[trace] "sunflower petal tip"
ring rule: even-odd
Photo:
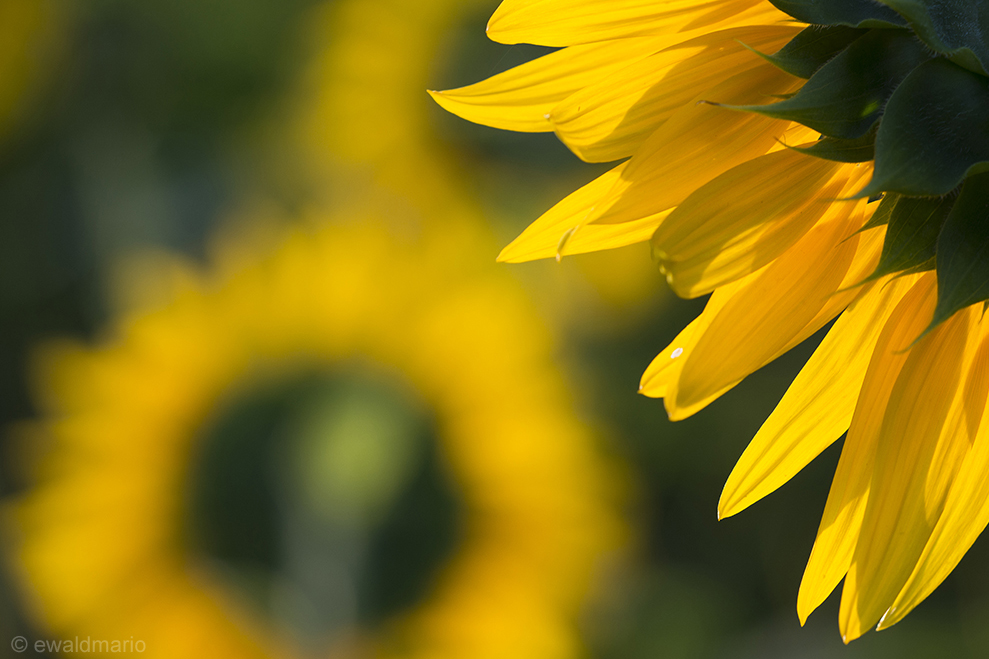
[[[506,29],[499,23],[503,23],[503,13],[500,7],[489,19],[485,27],[485,34],[489,40],[508,45],[512,45],[518,42],[510,38],[511,29]]]
[[[681,421],[692,416],[692,411],[685,410],[674,406],[671,404],[666,406],[666,409],[669,421],[674,422]],[[670,399],[668,398],[664,398],[664,403]]]
[[[890,606],[880,619],[876,627],[876,631],[881,631],[888,628],[892,626],[893,622],[887,624],[887,620],[892,616],[894,616],[897,610],[895,606]]]
[[[851,625],[851,629],[846,628],[840,630],[843,644],[847,645],[851,642],[861,637],[868,629],[862,627],[860,623],[859,624]]]
[[[718,505],[718,520],[721,521],[737,514],[741,509],[726,496],[723,493]]]
[[[796,611],[800,625],[804,627],[815,607],[809,602],[808,603],[807,593],[804,589],[804,583],[801,583],[801,587],[798,593]]]
[[[450,96],[448,92],[453,90],[427,90],[427,93],[433,101],[442,108],[447,111],[458,116],[460,116],[457,111],[458,103],[454,97]]]

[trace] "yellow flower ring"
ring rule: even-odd
[[[982,303],[989,299],[989,173],[989,51],[982,0],[504,0],[488,23],[488,37],[505,44],[531,43],[560,49],[471,86],[432,94],[440,106],[473,122],[520,132],[553,132],[585,162],[622,162],[547,211],[501,252],[501,261],[517,262],[647,242],[674,292],[689,299],[711,294],[704,311],[649,365],[642,378],[640,393],[662,399],[670,419],[681,420],[702,409],[755,371],[835,320],[829,332],[733,469],[719,503],[719,516],[734,515],[778,488],[848,431],[824,515],[799,591],[797,607],[801,622],[844,580],[838,624],[845,642],[899,621],[943,581],[989,522],[989,422],[985,422],[989,328]]]
[[[617,545],[622,528],[613,508],[613,483],[585,425],[574,417],[565,385],[551,362],[549,336],[515,283],[444,241],[398,238],[378,223],[327,225],[315,232],[295,230],[273,251],[226,245],[221,268],[207,277],[175,263],[157,269],[154,281],[168,280],[166,302],[122,317],[113,339],[98,348],[70,347],[45,351],[39,376],[50,417],[41,427],[51,446],[39,467],[38,485],[11,508],[18,569],[44,623],[56,635],[144,641],[147,657],[267,657],[278,644],[266,628],[227,596],[185,548],[182,535],[186,489],[198,430],[229,394],[299,369],[333,369],[356,358],[379,364],[412,386],[435,412],[441,447],[466,509],[464,538],[427,599],[371,644],[376,656],[556,658],[580,654],[574,620],[588,592],[597,563]]]

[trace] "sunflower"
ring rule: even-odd
[[[371,638],[368,631],[333,651],[347,657],[354,646],[382,657],[571,657],[579,651],[574,619],[586,596],[597,563],[614,548],[623,529],[614,509],[611,472],[597,453],[587,427],[574,417],[565,385],[549,359],[550,339],[516,284],[441,241],[398,237],[379,222],[293,231],[274,249],[227,241],[214,272],[203,275],[167,256],[145,264],[126,280],[148,301],[122,316],[104,346],[66,346],[44,350],[36,373],[49,418],[37,427],[32,439],[48,441],[35,486],[7,512],[18,537],[15,565],[45,627],[60,635],[142,641],[149,656],[282,657],[292,647],[237,598],[198,552],[187,522],[196,504],[189,499],[211,421],[231,400],[294,376],[327,373],[346,380],[356,364],[366,373],[370,367],[419,399],[435,419],[437,441],[463,507],[462,539],[419,605],[393,617]],[[337,480],[316,484],[356,508],[375,497],[372,474],[336,469]],[[355,467],[388,463],[390,453],[403,453],[402,443],[355,445],[328,453]],[[379,405],[357,420],[376,428],[402,415]],[[320,427],[354,427],[348,415]]]
[[[945,579],[989,521],[989,423],[980,424],[987,401],[989,354],[982,302],[989,298],[989,173],[989,53],[985,17],[977,0],[844,0],[837,2],[793,0],[504,0],[488,24],[488,36],[499,42],[541,44],[558,50],[472,86],[431,94],[442,107],[472,121],[512,131],[552,131],[583,161],[621,163],[550,209],[501,252],[500,261],[515,262],[606,249],[647,240],[673,291],[688,299],[710,294],[704,311],[647,367],[640,393],[662,398],[671,420],[691,416],[756,370],[834,321],[824,339],[737,463],[719,500],[719,517],[732,516],[779,487],[847,432],[819,531],[800,587],[797,606],[801,624],[844,578],[838,625],[845,641],[898,622]]]

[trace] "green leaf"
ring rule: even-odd
[[[901,196],[890,192],[884,196],[875,212],[861,229],[857,233],[888,224],[890,218]]]
[[[858,29],[840,25],[823,27],[812,25],[802,31],[775,54],[762,56],[779,68],[797,77],[810,78],[818,69],[843,50],[851,43],[866,33],[866,30]]]
[[[896,278],[913,274],[917,274],[936,269],[936,257],[933,257],[922,263],[911,268],[898,272],[894,278]]]
[[[989,73],[989,15],[984,0],[878,0],[897,12],[908,21],[915,33],[932,49],[947,56],[959,65],[982,75]]]
[[[853,27],[874,27],[905,26],[907,22],[894,11],[870,0],[770,0],[777,8],[802,22],[817,25],[841,25]]]
[[[989,80],[973,73],[944,59],[934,59],[920,66],[909,75],[891,96],[877,134],[875,168],[872,181],[858,196],[867,196],[883,191],[893,191],[912,196],[933,196],[944,195],[956,188],[967,175],[979,171],[981,166],[989,163]]]
[[[791,98],[777,103],[759,106],[732,106],[736,109],[756,112],[776,118],[799,122],[828,136],[846,139],[855,139],[863,136],[878,120],[888,97],[910,72],[930,57],[922,43],[907,30],[873,30],[853,42],[844,50],[817,71],[797,94]]]
[[[791,147],[795,150],[816,157],[828,160],[847,163],[855,163],[871,161],[874,157],[874,146],[876,135],[874,130],[861,137],[853,140],[824,137],[809,147]]]
[[[874,271],[865,281],[871,281],[890,274],[921,266],[935,257],[940,231],[955,201],[951,196],[942,198],[900,198],[893,208],[888,221],[888,226],[879,263]]]
[[[929,329],[936,326],[964,307],[989,299],[989,173],[980,173],[965,179],[961,192],[945,222],[937,243],[937,264],[938,298],[933,320]]]

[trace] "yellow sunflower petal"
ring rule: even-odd
[[[973,359],[966,394],[965,414],[966,436],[974,436],[974,441],[952,483],[942,513],[907,582],[879,623],[878,629],[886,628],[901,620],[932,592],[950,573],[989,523],[989,479],[985,478],[989,470],[989,423],[981,423],[986,403],[986,390],[989,386],[989,325],[983,320],[981,343]]]
[[[627,164],[623,163],[566,197],[529,226],[511,243],[502,250],[497,261],[513,263],[620,247],[648,240],[668,211],[633,222],[617,225],[585,225],[586,220],[594,211],[598,203],[619,179]]]
[[[497,128],[522,132],[549,132],[554,129],[549,120],[550,112],[562,101],[576,92],[599,81],[611,79],[615,73],[646,57],[682,40],[677,37],[640,37],[576,46],[557,51],[516,67],[475,84],[453,90],[429,92],[435,101],[446,110],[469,121]]]
[[[789,122],[771,119],[758,114],[737,112],[694,102],[706,99],[729,103],[744,103],[758,99],[764,103],[768,94],[784,94],[797,88],[797,79],[766,63],[735,76],[702,94],[676,112],[643,143],[620,180],[609,193],[593,219],[594,224],[613,224],[635,220],[678,205],[699,187],[732,168],[769,152],[790,126]]]
[[[627,0],[621,3],[610,0],[504,0],[489,21],[487,28],[488,38],[504,44],[529,43],[551,46],[563,46],[636,36],[666,34],[713,26],[726,22],[751,23],[763,20],[788,20],[787,16],[770,5],[754,0]]]
[[[691,355],[697,342],[721,311],[739,291],[744,289],[757,275],[753,275],[721,288],[710,297],[703,312],[692,322],[652,361],[643,374],[640,383],[639,393],[649,397],[662,398],[667,396],[669,384],[677,379],[687,358]]]
[[[849,287],[874,268],[880,253],[884,228],[852,236],[832,247],[841,247],[833,255],[837,261],[847,263],[848,251],[853,254],[839,285],[840,292],[834,294],[835,281],[807,277],[807,250],[794,248],[776,262],[731,284],[718,288],[703,313],[703,326],[695,321],[691,341],[676,368],[663,373],[661,388],[652,384],[650,370],[646,374],[651,385],[644,394],[665,398],[666,411],[673,420],[683,419],[697,412],[736,384],[743,378],[811,336],[863,293],[862,289]],[[801,312],[782,304],[773,306],[767,313],[767,325],[773,329],[768,333],[738,330],[761,320],[749,312],[753,307],[764,308],[767,288],[777,287],[780,281],[797,281],[811,283],[818,291],[807,295],[818,302]],[[704,391],[685,406],[679,392],[684,364],[702,337],[706,343],[732,355],[736,363],[733,369],[724,369],[724,361],[707,368],[700,367]],[[858,207],[843,206],[839,218],[846,225],[827,223],[835,229],[832,238],[837,240],[863,223]],[[804,325],[792,322],[793,317],[804,318],[815,309],[812,319]],[[789,301],[799,306],[806,302],[800,296],[789,296]],[[650,369],[665,364],[662,355],[653,362]],[[717,317],[717,331],[710,331]]]
[[[658,228],[652,239],[654,250],[672,288],[681,297],[696,297],[766,264],[779,256],[830,210],[847,214],[848,210],[830,202],[840,196],[847,183],[847,167],[834,162],[810,157],[792,150],[782,150],[752,160],[733,168],[691,194]]]
[[[682,106],[728,77],[764,64],[764,60],[743,45],[771,52],[781,47],[798,32],[797,28],[786,26],[751,26],[718,31],[686,41],[631,63],[613,75],[603,76],[565,99],[550,112],[550,120],[557,135],[576,155],[588,162],[606,162],[630,157],[656,128]]]
[[[666,398],[666,405],[672,419],[682,419],[694,413],[755,370],[772,360],[797,337],[818,314],[844,280],[858,246],[857,236],[843,242],[855,228],[849,212],[851,208],[845,205],[842,217],[815,227],[792,248],[766,267],[728,302],[698,340],[695,351],[685,360],[676,387],[671,388]]]
[[[719,517],[723,518],[736,514],[783,485],[848,429],[871,356],[882,328],[894,308],[917,279],[917,275],[894,280],[887,285],[877,284],[842,314],[793,382],[780,402],[745,450],[728,478],[719,503]]]
[[[948,486],[969,448],[971,439],[963,422],[965,364],[971,360],[976,342],[980,309],[972,307],[954,315],[912,347],[889,398],[879,435],[870,492],[852,562],[845,580],[839,617],[840,630],[846,642],[856,638],[875,625],[893,601],[913,570],[943,506]],[[980,409],[986,404],[983,394]]]
[[[813,610],[823,602],[845,575],[851,562],[869,493],[869,488],[883,414],[896,380],[909,354],[905,350],[926,327],[932,317],[936,296],[936,280],[933,272],[923,275],[898,304],[883,329],[868,367],[833,481],[815,543],[803,576],[798,594],[797,611],[802,625]]]

